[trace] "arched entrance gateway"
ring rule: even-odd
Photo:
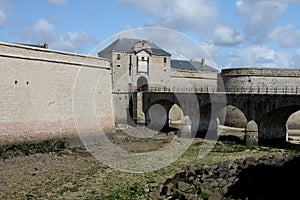
[[[148,82],[147,78],[143,77],[145,76],[140,76],[137,80],[137,91],[148,91]]]

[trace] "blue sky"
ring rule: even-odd
[[[220,68],[235,67],[277,67],[300,68],[300,0],[166,0],[72,0],[0,0],[0,41],[9,42],[41,44],[47,41],[49,48],[83,54],[87,54],[98,44],[112,36],[123,31],[144,27],[160,27],[175,30],[192,38],[207,51]]]

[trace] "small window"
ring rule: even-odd
[[[120,68],[120,65],[117,65],[118,68]]]
[[[164,63],[167,63],[167,58],[164,58]]]
[[[132,60],[132,55],[130,55],[129,58],[129,76],[131,76]]]
[[[121,59],[121,55],[119,54],[117,54],[117,60],[120,60]]]
[[[143,62],[145,59],[143,56],[142,58]]]

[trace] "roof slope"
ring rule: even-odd
[[[205,64],[203,66],[202,63],[198,61],[178,60],[171,60],[171,68],[175,69],[184,70],[188,70],[203,71],[218,72],[218,70],[211,67]]]
[[[135,44],[144,40],[129,38],[118,38],[118,39],[114,41],[114,42],[104,49],[99,52],[98,54],[104,52],[113,52],[111,51],[120,52],[134,52],[133,48]],[[146,50],[148,51],[152,54],[159,55],[171,56],[171,54],[166,51],[162,49],[157,45],[151,41],[147,40],[147,44],[150,45],[151,48]]]

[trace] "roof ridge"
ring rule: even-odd
[[[119,52],[117,51],[124,52],[133,52],[133,48],[136,43],[142,41],[144,41],[148,43],[151,48],[151,53],[156,55],[160,55],[171,56],[171,54],[167,52],[167,51],[163,49],[151,40],[149,38],[148,40],[142,39],[130,38],[124,37],[120,37],[117,39],[108,46],[102,50],[98,52],[98,56],[101,52],[107,52],[114,51]]]

